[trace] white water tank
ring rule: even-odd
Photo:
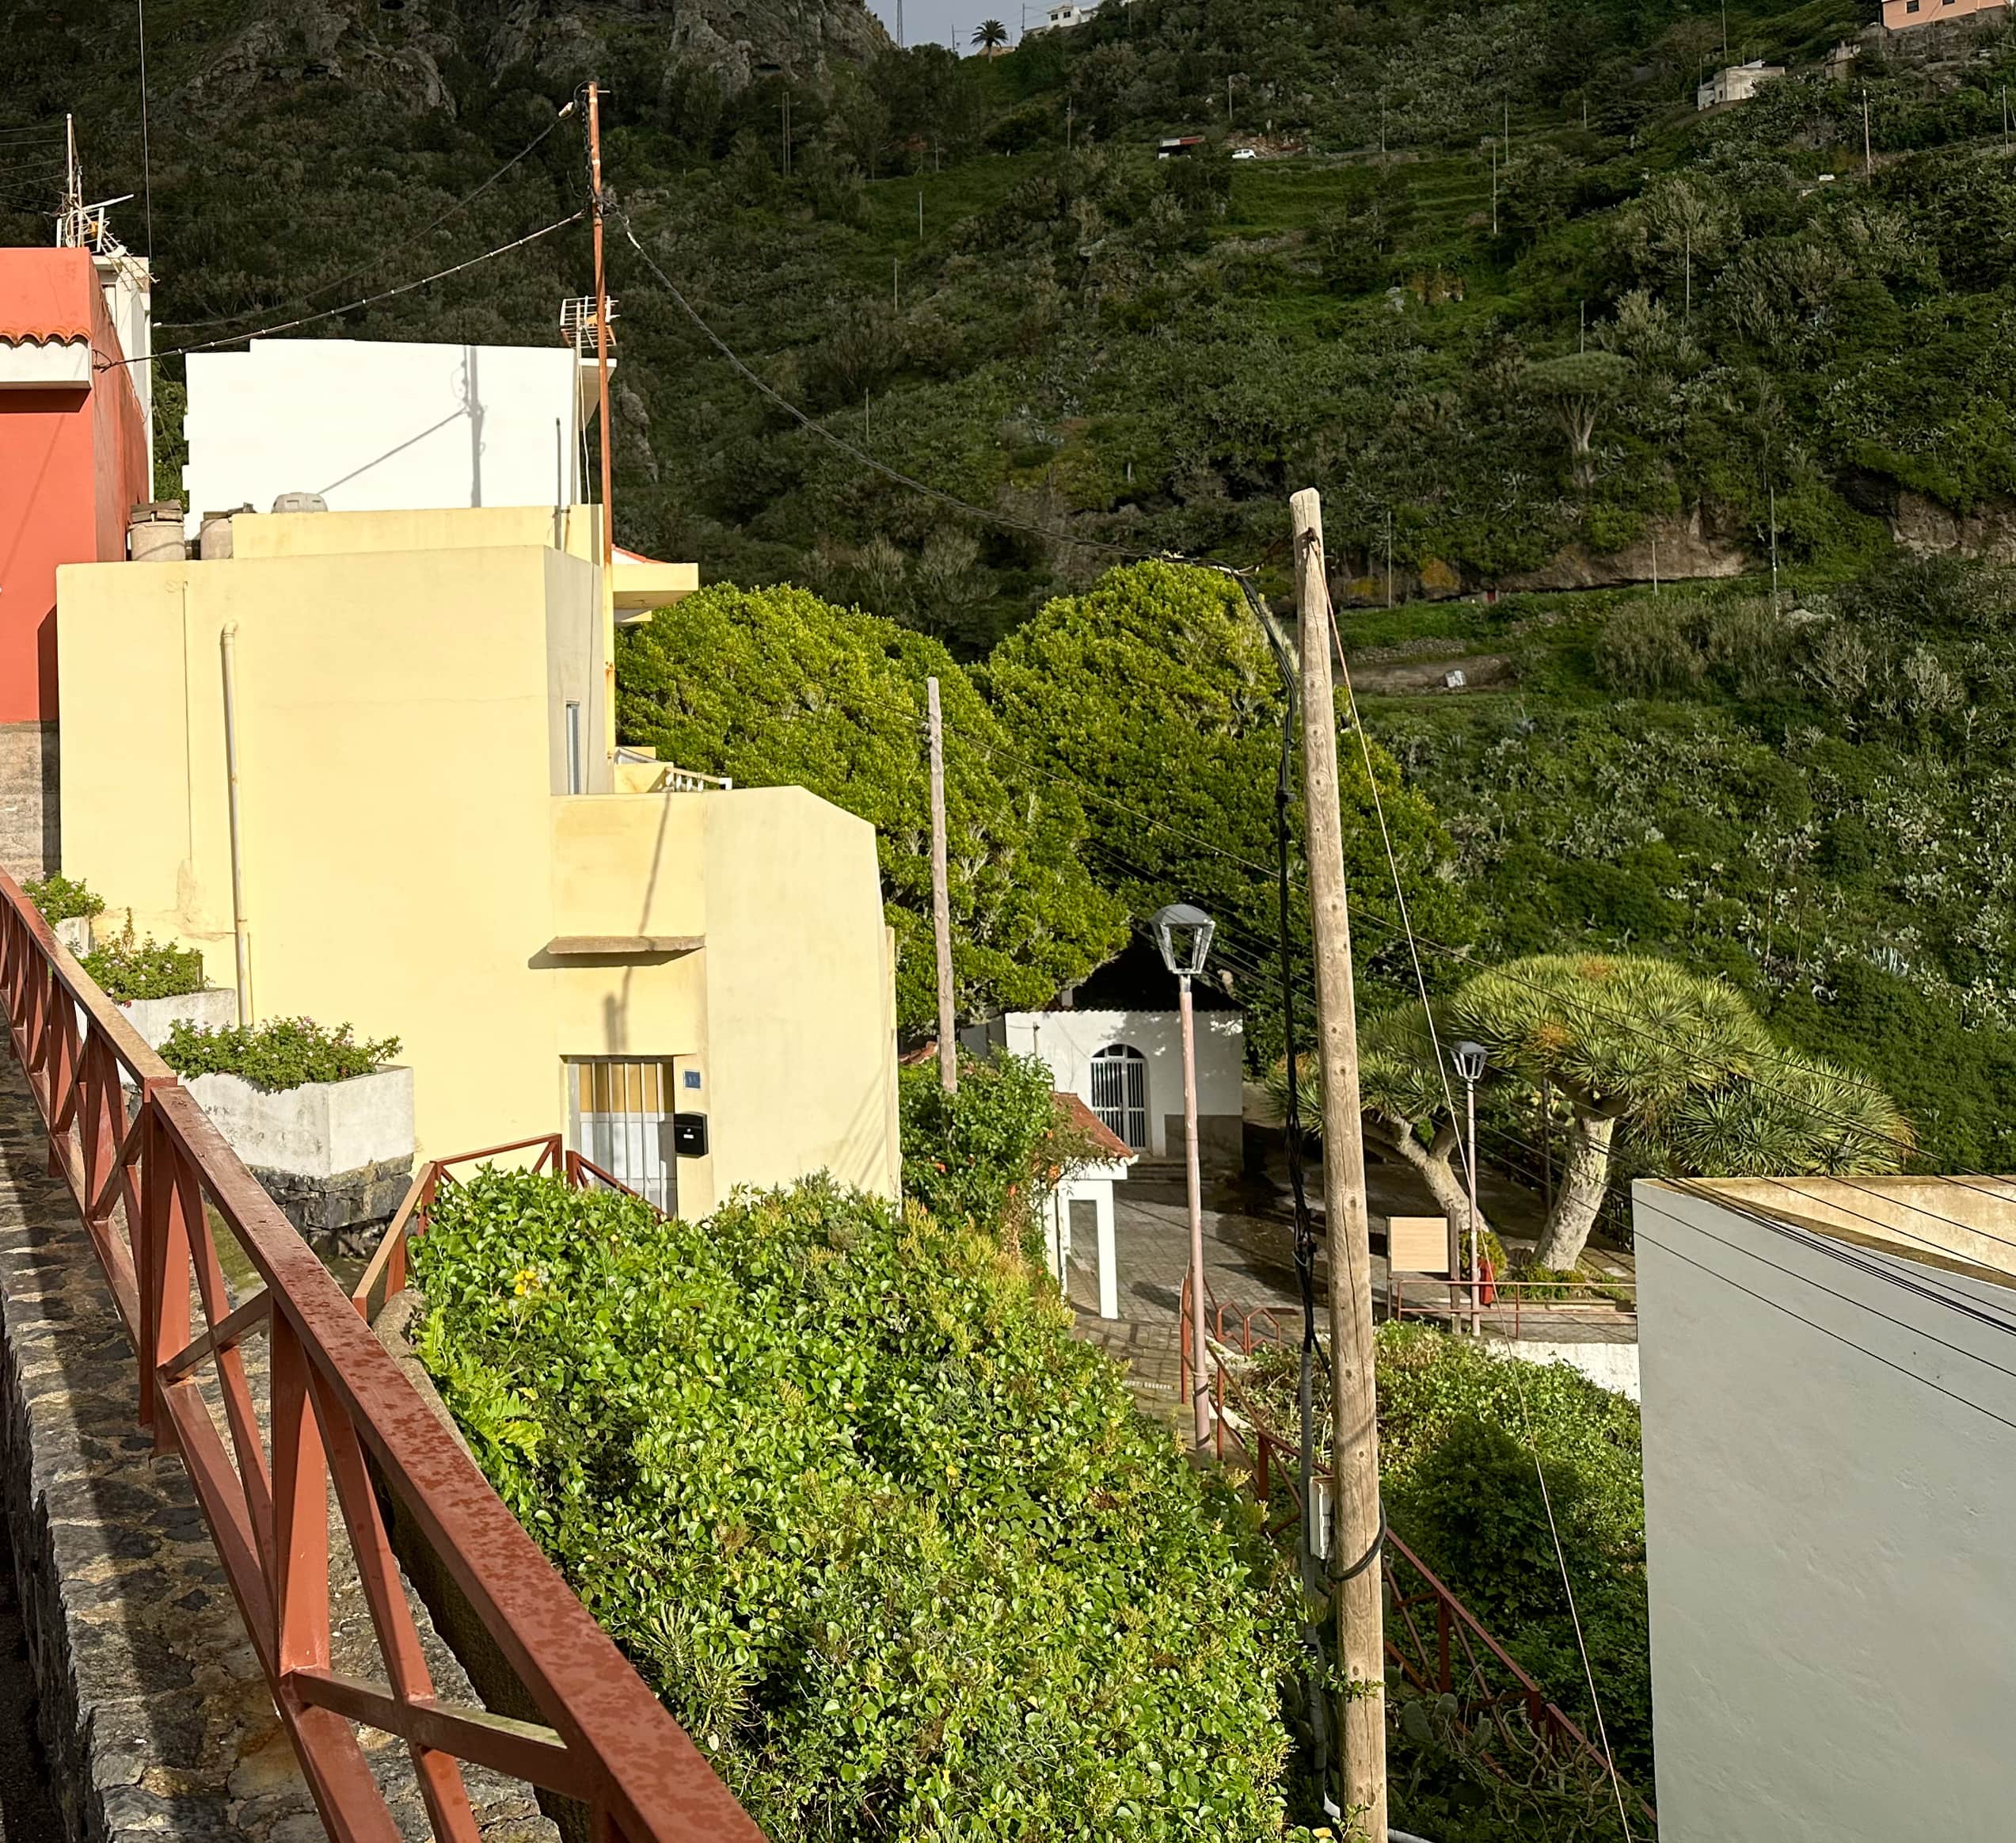
[[[327,502],[323,494],[310,492],[288,492],[280,494],[276,499],[272,507],[273,514],[319,513],[329,511]]]

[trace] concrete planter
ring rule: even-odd
[[[391,1068],[342,1082],[311,1083],[285,1091],[266,1091],[231,1073],[207,1074],[186,1080],[184,1087],[246,1163],[259,1170],[315,1179],[327,1179],[370,1166],[403,1159],[409,1167],[415,1149],[413,1073],[409,1068]]]
[[[80,958],[92,950],[91,922],[89,917],[76,916],[60,920],[53,924],[52,931],[58,940],[74,954]]]
[[[167,998],[123,1001],[120,1009],[137,1032],[154,1049],[162,1048],[176,1022],[187,1022],[204,1030],[226,1029],[236,1022],[236,994],[230,988],[210,988]]]

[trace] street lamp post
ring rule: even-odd
[[[1166,966],[1178,981],[1184,1082],[1185,1151],[1191,1261],[1191,1367],[1194,1434],[1200,1448],[1211,1437],[1212,1411],[1207,1365],[1205,1289],[1192,981],[1204,968],[1215,925],[1200,908],[1178,903],[1162,908],[1154,917],[1154,935]]]
[[[1485,1048],[1474,1041],[1464,1041],[1454,1046],[1453,1060],[1466,1089],[1466,1169],[1469,1201],[1469,1319],[1473,1335],[1481,1334],[1482,1274],[1479,1223],[1475,1099],[1477,1085],[1485,1071],[1487,1059]]]

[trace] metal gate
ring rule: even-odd
[[[677,1214],[676,1165],[673,1140],[674,1067],[671,1060],[591,1059],[572,1062],[572,1140],[575,1150],[670,1216]]]
[[[1091,1107],[1103,1124],[1134,1150],[1145,1150],[1149,1145],[1147,1099],[1146,1061],[1142,1052],[1129,1045],[1116,1043],[1097,1052],[1091,1063]]]

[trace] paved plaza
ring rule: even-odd
[[[1162,1167],[1142,1171],[1116,1188],[1115,1232],[1119,1316],[1099,1318],[1094,1248],[1089,1232],[1075,1236],[1067,1279],[1079,1336],[1126,1363],[1133,1390],[1145,1407],[1173,1415],[1178,1404],[1178,1316],[1189,1256],[1186,1192],[1181,1170]],[[1212,1297],[1222,1306],[1276,1314],[1288,1336],[1298,1335],[1301,1310],[1293,1255],[1293,1217],[1284,1155],[1275,1150],[1260,1172],[1206,1184],[1203,1216],[1206,1275]],[[1504,1295],[1483,1314],[1488,1335],[1551,1343],[1633,1341],[1636,1319],[1607,1305],[1551,1307]],[[1375,1228],[1371,1261],[1375,1313],[1447,1321],[1447,1289],[1423,1278],[1406,1278],[1396,1300],[1379,1233]],[[1511,1248],[1531,1246],[1542,1224],[1540,1203],[1530,1194],[1486,1172],[1480,1199],[1486,1215]],[[1407,1167],[1376,1160],[1367,1163],[1368,1204],[1376,1224],[1390,1214],[1440,1214]],[[1326,1315],[1328,1264],[1320,1163],[1310,1163],[1305,1177],[1317,1245],[1315,1280],[1318,1312]],[[1629,1254],[1596,1247],[1587,1262],[1628,1281],[1633,1270]]]

